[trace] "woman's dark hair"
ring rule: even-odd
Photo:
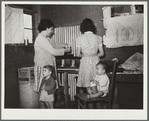
[[[45,68],[49,70],[50,72],[51,70],[51,76],[56,80],[55,68],[53,66],[49,65],[46,65],[42,68]]]
[[[95,35],[97,33],[96,28],[92,20],[88,18],[87,18],[85,19],[84,19],[82,23],[80,25],[80,30],[83,35],[84,33],[85,32],[90,31],[94,33]]]
[[[49,19],[41,19],[41,20],[38,26],[38,31],[41,32],[44,30],[48,29],[46,28],[51,28],[51,27],[55,28],[55,26],[53,22]]]
[[[106,74],[108,71],[108,67],[109,67],[107,63],[108,62],[103,61],[99,61],[96,65],[96,66],[101,65],[102,65],[104,70],[105,70]]]

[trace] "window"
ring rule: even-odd
[[[28,40],[29,43],[33,43],[33,39],[32,26],[32,15],[26,14],[24,14],[24,40]]]
[[[25,5],[20,6],[22,5],[8,4],[10,5],[5,5],[5,44],[23,44],[24,42],[24,40],[28,40],[29,43],[33,43],[33,32],[32,21],[33,11],[31,10],[31,6],[29,5],[25,6]]]

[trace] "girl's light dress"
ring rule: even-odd
[[[83,54],[81,61],[80,59],[80,64],[78,77],[77,86],[80,87],[89,87],[90,85],[90,81],[95,77],[96,73],[96,65],[99,61],[100,59],[97,54],[98,53],[99,45],[103,44],[102,43],[102,39],[101,37],[96,35],[91,32],[85,32],[81,37],[76,40],[76,46],[81,48],[82,52],[82,56]]]
[[[44,90],[45,86],[45,83],[41,89],[41,92],[39,101],[48,102],[54,101],[54,94],[52,94],[48,95],[47,91]]]

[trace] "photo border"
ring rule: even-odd
[[[1,58],[2,56],[1,65],[1,79],[2,77],[1,86],[1,116],[2,120],[29,120],[27,119],[33,120],[31,119],[38,120],[63,120],[61,119],[70,120],[120,120],[146,120],[148,116],[147,115],[148,105],[147,105],[148,88],[147,90],[148,82],[148,77],[147,79],[148,71],[148,65],[148,58],[147,54],[148,50],[148,42],[147,44],[148,38],[147,34],[148,32],[148,26],[147,22],[148,18],[148,6],[147,2],[141,1],[142,2],[132,1],[127,2],[113,1],[114,2],[108,1],[103,2],[97,1],[99,2],[83,1],[75,1],[68,2],[60,1],[54,2],[56,1],[44,1],[40,2],[30,1],[31,2],[23,1],[12,1],[6,2],[2,1],[1,4],[1,16],[2,14],[1,22],[1,26],[2,30],[1,33],[2,37],[1,46]],[[5,109],[4,106],[4,93],[5,87],[4,89],[5,81],[4,74],[5,66],[4,59],[5,55],[4,40],[4,26],[4,8],[4,4],[21,4],[21,2],[24,4],[36,4],[42,5],[46,4],[65,5],[75,4],[76,5],[104,5],[111,5],[116,4],[120,5],[125,4],[125,5],[129,4],[144,4],[144,53],[144,69],[143,80],[144,78],[143,85],[144,89],[143,94],[143,101],[144,99],[143,106],[143,110],[136,110],[138,109],[132,110],[121,110],[123,109],[117,110],[99,110],[94,110],[88,109],[90,110],[66,109],[58,109],[54,110],[54,109],[50,111],[46,109]]]

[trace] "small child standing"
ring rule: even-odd
[[[48,108],[52,109],[54,108],[53,104],[54,100],[54,94],[56,90],[56,85],[54,71],[54,67],[50,65],[47,65],[43,67],[43,75],[44,79],[43,77],[39,90],[40,96],[39,100],[40,102],[40,108]]]
[[[109,91],[109,82],[110,84],[109,78],[106,73],[107,71],[107,63],[103,61],[100,61],[96,66],[97,70],[97,74],[94,79],[94,83],[96,83],[98,92],[96,93],[95,93],[91,90],[90,89],[90,94],[86,96],[88,97],[87,98],[101,97],[99,96],[103,97],[106,96]],[[93,83],[92,81],[91,83]],[[89,88],[91,89],[93,88]]]

